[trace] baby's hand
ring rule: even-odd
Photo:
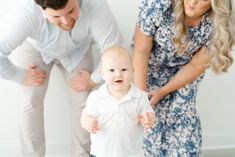
[[[152,127],[154,122],[154,114],[151,112],[147,112],[143,113],[143,114],[138,116],[139,121],[140,121],[145,129],[148,129]]]
[[[81,123],[84,129],[86,129],[88,132],[96,134],[99,129],[98,126],[98,122],[95,117],[88,115],[83,115],[81,118]]]

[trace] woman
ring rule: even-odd
[[[162,1],[156,0],[142,0],[140,7],[137,25],[134,38],[133,59],[135,72],[134,76],[134,80],[139,88],[149,91],[150,101],[151,105],[155,108],[155,112],[157,119],[153,128],[148,130],[144,141],[145,156],[150,157],[196,157],[200,155],[200,150],[202,142],[201,129],[200,121],[196,109],[195,101],[198,87],[203,77],[205,71],[209,66],[217,73],[226,72],[232,63],[231,48],[234,43],[234,37],[235,33],[234,26],[234,0],[179,0],[174,1],[166,0]]]

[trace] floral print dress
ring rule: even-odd
[[[159,88],[163,86],[178,72],[181,67],[189,62],[197,51],[203,46],[208,47],[209,42],[213,26],[208,16],[205,14],[199,25],[192,27],[188,27],[187,34],[188,43],[184,55],[178,55],[172,42],[172,38],[174,33],[174,28],[173,23],[174,17],[173,8],[171,4],[171,0],[142,0],[139,8],[138,25],[142,31],[144,33],[153,37],[153,45],[148,63],[147,87],[149,91],[153,87]],[[201,129],[200,121],[196,109],[196,97],[198,86],[202,79],[204,74],[203,74],[190,83],[176,91],[173,92],[163,97],[158,103],[155,109],[156,121],[153,127],[146,132],[144,142],[145,157],[198,157],[200,154],[200,150],[202,142]]]

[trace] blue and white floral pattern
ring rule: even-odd
[[[184,55],[178,55],[172,42],[172,37],[174,32],[174,28],[173,24],[174,16],[173,10],[171,4],[171,0],[142,0],[141,4],[139,8],[138,24],[141,30],[147,35],[151,35],[153,38],[153,45],[148,64],[148,75],[147,84],[148,90],[153,87],[161,87],[167,83],[178,71],[181,67],[189,62],[197,51],[203,46],[208,47],[209,42],[213,27],[209,18],[206,14],[198,26],[188,28],[187,35],[188,43]],[[195,103],[198,86],[202,79],[204,74],[202,75],[190,83],[176,91],[173,92],[167,95],[160,100],[155,109],[155,114],[157,118],[155,125],[147,131],[144,141],[145,157],[199,157],[201,145],[202,143],[201,128],[199,117],[197,113]]]

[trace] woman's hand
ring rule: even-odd
[[[149,98],[150,96],[150,104],[153,108],[157,106],[156,105],[162,97],[164,95],[161,95],[161,93],[160,89],[158,89],[154,87],[153,86],[152,91],[151,89],[148,93]]]

